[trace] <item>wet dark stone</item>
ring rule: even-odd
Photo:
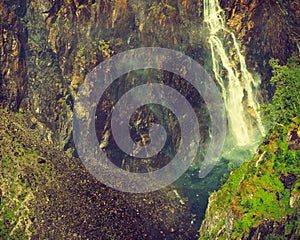
[[[285,188],[290,189],[292,188],[295,183],[297,179],[297,177],[293,174],[289,174],[291,175],[286,176],[282,174],[281,173],[279,180],[280,178],[280,180],[284,185]]]
[[[22,0],[5,0],[4,2],[13,10],[18,17],[24,17],[26,13],[26,1]]]
[[[288,135],[288,139],[286,140],[291,141],[298,139],[298,137],[297,130],[292,130],[294,131],[290,131],[290,133]]]
[[[300,150],[300,141],[298,141],[298,142],[290,144],[289,143],[288,149],[291,150]]]
[[[251,228],[250,231],[248,238],[245,239],[249,240],[256,239],[254,240],[264,239],[269,235],[271,234],[280,236],[284,236],[284,225],[281,224],[273,221],[267,220],[266,220],[260,224],[257,228]]]
[[[290,131],[287,136],[287,141],[289,142],[288,149],[291,150],[300,150],[300,135],[299,137],[296,129],[295,129],[291,131]]]
[[[42,158],[38,158],[38,162],[39,164],[43,164],[46,163],[46,160]]]
[[[30,127],[31,129],[35,129],[37,125],[37,123],[33,123]]]

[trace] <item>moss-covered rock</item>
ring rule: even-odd
[[[300,221],[299,214],[300,200],[299,196],[300,172],[300,150],[289,150],[286,137],[290,128],[299,128],[299,124],[294,123],[284,128],[281,126],[273,130],[259,147],[257,152],[251,161],[245,163],[239,168],[232,172],[227,182],[223,185],[219,191],[214,193],[210,196],[208,208],[206,212],[206,217],[202,224],[200,231],[201,239],[298,239],[300,235],[299,228]]]

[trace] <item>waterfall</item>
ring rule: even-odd
[[[210,47],[212,59],[212,66],[215,79],[221,89],[227,112],[230,133],[235,140],[237,146],[246,146],[251,145],[262,137],[265,132],[258,110],[259,106],[256,96],[257,91],[259,90],[260,80],[255,80],[251,74],[247,69],[245,59],[240,50],[239,45],[234,34],[225,27],[225,20],[224,13],[217,0],[204,0],[204,22],[207,24],[209,32],[208,40]]]

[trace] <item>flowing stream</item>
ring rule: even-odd
[[[209,30],[209,35],[208,40],[210,47],[212,59],[212,66],[215,79],[221,89],[227,112],[228,119],[229,131],[235,141],[235,145],[240,146],[249,146],[256,142],[264,135],[265,131],[260,116],[258,112],[259,104],[257,100],[256,95],[259,89],[260,80],[255,80],[251,74],[247,69],[245,59],[240,50],[238,43],[234,34],[225,27],[224,13],[217,0],[204,0],[204,21],[207,25]]]

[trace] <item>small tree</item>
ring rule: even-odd
[[[279,61],[276,59],[271,59],[269,63],[272,68],[273,77],[271,78],[270,82],[276,89],[272,99],[272,103],[262,105],[262,114],[268,125],[273,126],[274,124],[287,125],[291,120],[293,118],[300,115],[300,62],[294,57],[290,57],[286,65],[283,66],[279,65]]]

